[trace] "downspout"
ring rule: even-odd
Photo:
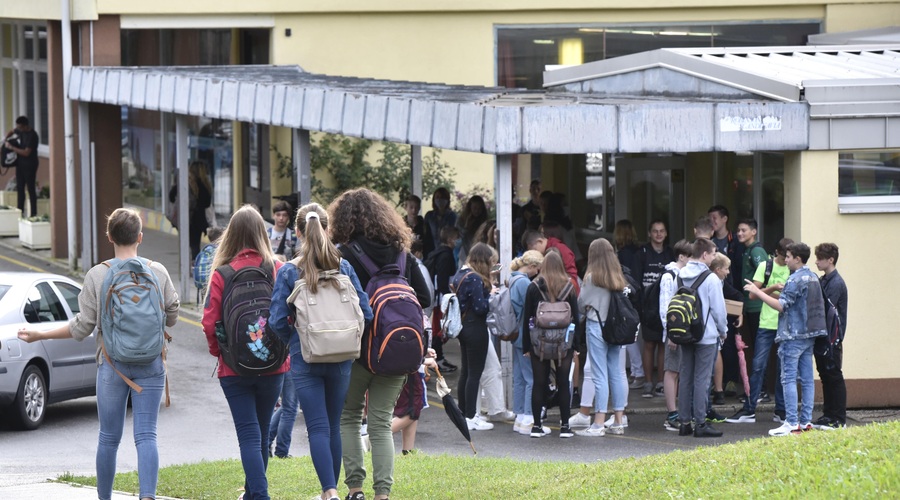
[[[63,105],[64,123],[66,198],[68,254],[68,268],[72,271],[76,270],[77,236],[76,202],[76,184],[74,162],[73,122],[71,104],[68,94],[69,79],[72,63],[72,43],[70,9],[69,0],[61,0],[62,8],[61,30],[62,34],[62,59],[64,98]],[[85,190],[90,189],[86,185]]]

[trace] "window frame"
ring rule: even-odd
[[[5,79],[0,75],[0,131],[4,133],[15,124],[1,123],[8,117],[13,123],[16,117],[26,115],[31,122],[32,128],[38,132],[40,139],[38,150],[39,156],[49,157],[49,122],[45,127],[43,115],[47,114],[49,120],[49,92],[48,53],[41,59],[41,39],[46,44],[45,52],[49,52],[49,41],[46,22],[8,20],[0,24],[0,70],[10,70],[12,74],[11,82],[12,90],[11,103],[4,98],[7,91]],[[4,56],[4,38],[1,33],[4,28],[11,30],[11,56]],[[32,96],[33,117],[28,114],[29,105],[27,97],[29,87],[35,90]],[[41,92],[41,77],[46,79],[48,92]],[[26,57],[28,44],[31,49],[31,57]],[[32,32],[33,36],[25,37],[28,30]],[[30,83],[26,77],[30,71]],[[42,132],[46,128],[47,133]]]

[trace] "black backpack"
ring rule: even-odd
[[[602,337],[607,344],[617,346],[633,344],[636,340],[641,322],[638,312],[629,298],[630,291],[627,287],[624,291],[612,292],[606,321],[602,328]]]
[[[667,309],[667,321],[666,325],[668,338],[674,343],[680,345],[689,345],[699,342],[704,336],[706,323],[709,313],[705,319],[702,314],[702,306],[698,291],[703,282],[712,272],[707,269],[699,275],[694,282],[693,286],[685,286],[680,275],[676,281],[678,288]]]
[[[675,279],[676,273],[671,270],[667,270],[648,288],[643,296],[641,311],[640,315],[641,323],[644,327],[653,331],[662,331],[664,326],[660,317],[660,311],[659,302],[661,282],[662,278],[667,274],[671,275]]]
[[[283,342],[267,325],[273,289],[273,271],[270,265],[258,266],[246,266],[236,271],[232,266],[226,265],[217,269],[224,281],[222,298],[223,324],[223,332],[216,335],[224,363],[238,374],[245,376],[263,375],[275,371],[282,366],[287,356],[287,349]]]

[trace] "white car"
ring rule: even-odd
[[[65,400],[96,395],[96,366],[95,355],[97,346],[94,334],[80,342],[71,339],[38,341],[30,344],[17,340],[17,332],[22,328],[49,330],[64,325],[79,311],[78,298],[82,286],[67,277],[53,274],[8,272],[0,274],[0,414],[21,428],[31,430],[38,428],[43,421],[47,405]]]

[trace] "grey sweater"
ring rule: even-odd
[[[109,268],[103,264],[99,264],[90,269],[85,276],[83,288],[78,297],[80,311],[69,323],[70,333],[75,340],[82,341],[94,331],[99,321],[99,311],[101,303],[101,287]],[[166,268],[158,262],[151,262],[150,267],[156,276],[163,293],[166,316],[166,325],[170,327],[175,325],[178,316],[180,301]],[[101,348],[101,337],[99,332],[96,336],[98,364],[102,364]]]
[[[588,306],[597,311],[599,315],[601,323],[605,321],[607,317],[611,296],[610,291],[604,288],[594,285],[589,273],[584,279],[578,301],[579,311],[581,315],[585,315]],[[592,314],[585,316],[585,317],[592,320],[597,318]]]

